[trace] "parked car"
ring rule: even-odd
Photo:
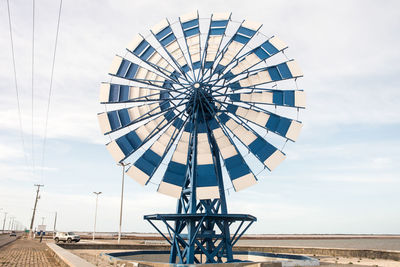
[[[57,232],[55,237],[54,238],[55,242],[57,243],[61,241],[69,243],[74,242],[79,242],[80,240],[80,236],[75,234],[76,233],[70,232]]]
[[[15,231],[13,231],[10,233],[10,237],[13,236],[17,236]]]

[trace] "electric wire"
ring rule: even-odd
[[[26,166],[29,166],[27,157],[26,148],[23,130],[22,117],[18,87],[17,76],[16,68],[16,64],[14,48],[14,44],[12,31],[11,14],[10,9],[9,0],[7,0],[7,6],[8,16],[9,28],[11,47],[13,65],[14,79],[15,88],[17,104],[18,113],[19,127],[20,136],[22,144],[23,153]]]
[[[43,141],[42,149],[41,168],[41,176],[43,180],[43,172],[45,157],[45,151],[47,139],[48,122],[50,107],[52,91],[53,83],[54,72],[55,64],[57,49],[60,22],[62,7],[62,0],[60,0],[59,10],[58,13],[58,17],[56,33],[54,48],[53,55],[51,72],[50,79],[49,91],[48,95],[47,108],[46,114],[45,125]]]
[[[33,176],[35,173],[35,169],[34,148],[34,63],[35,41],[35,0],[33,0],[32,3],[32,56],[31,63],[32,61],[31,70],[32,68],[31,79],[31,145],[32,145],[31,150],[32,156],[31,154],[32,160],[32,168]]]

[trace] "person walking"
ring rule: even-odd
[[[42,241],[43,235],[43,231],[41,229],[40,234],[40,244]]]

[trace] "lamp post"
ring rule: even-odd
[[[96,203],[95,214],[94,225],[93,236],[92,240],[95,240],[96,223],[97,215],[98,199],[98,196],[103,192],[94,192],[92,193],[96,194]]]
[[[124,181],[125,167],[129,165],[129,163],[127,164],[124,164],[123,162],[118,164],[118,165],[123,167],[122,170],[122,180],[121,195],[120,212],[119,230],[118,235],[118,245],[120,242],[121,236],[122,222],[123,204],[124,186]]]

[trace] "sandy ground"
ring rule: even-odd
[[[321,266],[326,267],[335,267],[333,266],[342,267],[367,267],[365,266],[374,267],[400,267],[400,261],[385,260],[379,259],[355,258],[348,258],[342,257],[338,258],[334,257],[318,256],[314,256],[320,260]],[[107,257],[101,256],[100,257],[100,253],[117,252],[117,251],[113,250],[69,250],[69,251],[95,265],[102,267],[111,266]],[[118,250],[119,252],[126,251],[132,251],[130,250]],[[312,257],[314,255],[306,255]]]
[[[398,267],[400,266],[400,262],[398,261],[388,260],[378,259],[356,258],[348,258],[340,257],[342,258],[330,257],[322,257],[318,258],[320,259],[321,266],[326,267],[324,264],[328,263],[333,265],[330,266],[338,266],[342,267],[347,266],[354,266],[354,267],[358,266],[389,267]]]
[[[117,252],[114,250],[88,250],[84,249],[86,250],[68,250],[71,252],[76,255],[93,264],[96,266],[103,267],[112,266],[108,258],[104,256],[100,256],[101,253],[106,253]]]
[[[244,241],[242,245],[269,246],[273,245],[278,246],[288,246],[293,245],[297,247],[316,247],[317,243],[322,247],[326,247],[330,245],[334,248],[338,248],[342,247],[349,248],[388,250],[397,250],[397,247],[400,246],[400,239],[396,236],[395,238],[390,237],[366,239],[350,238],[328,240],[316,240],[311,238],[304,240],[242,240]],[[400,267],[400,261],[377,259],[336,257],[307,255],[319,259],[322,267],[362,267],[370,266],[377,267]],[[107,257],[105,256],[100,256],[101,253],[113,252],[132,251],[130,250],[69,250],[73,253],[92,263],[97,266],[111,266]],[[149,240],[145,241],[141,240],[121,240],[121,244],[166,244],[166,242],[161,240]],[[117,240],[105,240],[99,239],[94,241],[90,240],[81,240],[81,243],[117,243]]]

